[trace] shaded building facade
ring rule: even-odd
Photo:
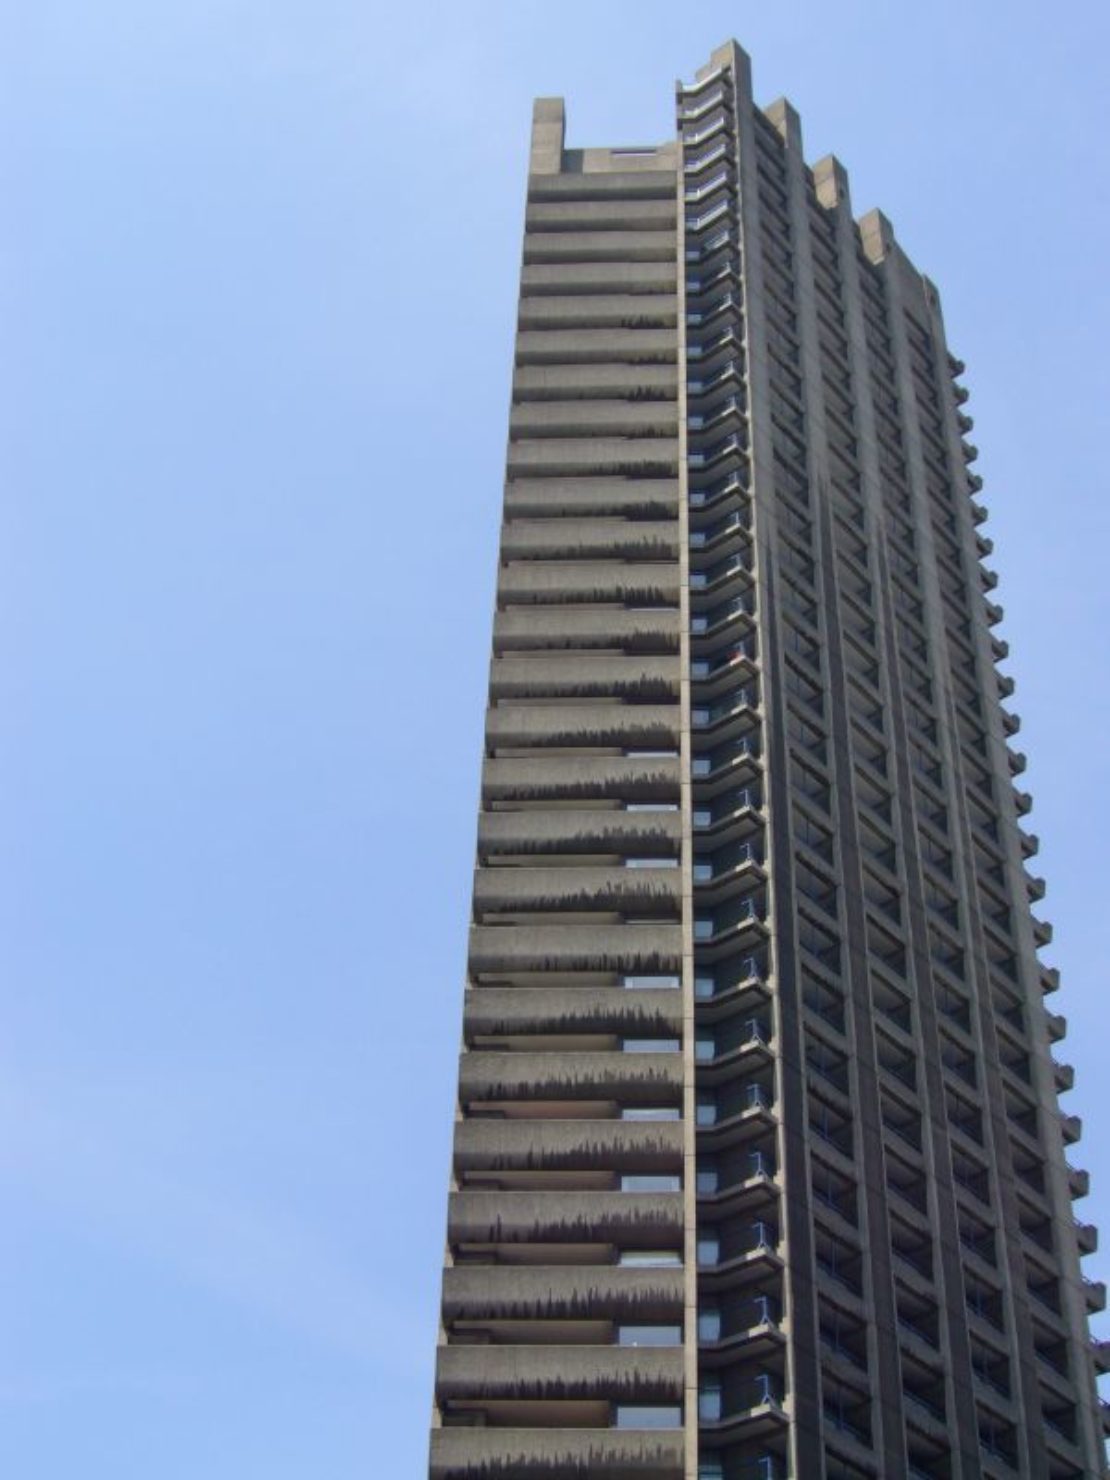
[[[1065,1024],[1046,1002],[1058,980],[1037,954],[1051,934],[1030,908],[1043,892],[1032,858],[1001,642],[960,365],[947,350],[937,291],[910,263],[881,213],[853,218],[845,170],[833,157],[809,167],[791,105],[755,106],[747,56],[730,42],[677,95],[676,137],[655,148],[567,149],[562,100],[539,100],[534,114],[430,1461],[431,1480],[768,1480],[857,1477],[1102,1476],[1105,1472],[1096,1372],[1104,1359],[1086,1324],[1106,1294],[1080,1272],[1097,1236],[1073,1214],[1087,1177],[1064,1156],[1080,1127],[1057,1103],[1072,1073],[1052,1052]]]

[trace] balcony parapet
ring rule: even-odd
[[[650,1105],[675,1103],[684,1082],[682,1055],[675,1053],[630,1053],[602,1051],[546,1052],[471,1051],[461,1054],[459,1072],[459,1098],[463,1103],[486,1100],[617,1100],[624,1105]]]
[[[511,519],[502,531],[502,559],[547,559],[551,556],[568,559],[631,559],[635,561],[665,561],[678,558],[678,525],[674,519]]]
[[[681,1401],[683,1384],[683,1353],[681,1348],[638,1348],[598,1345],[576,1347],[562,1344],[527,1346],[442,1346],[438,1349],[435,1388],[439,1400],[495,1398],[547,1401],[572,1399],[616,1402],[673,1403]]]
[[[511,1035],[529,1032],[561,1034],[621,1034],[629,1037],[678,1036],[682,1025],[681,993],[678,987],[548,987],[541,993],[514,987],[472,987],[466,993],[464,1007],[464,1029],[469,1038],[478,1035]]]
[[[529,207],[536,201],[571,201],[576,204],[586,201],[611,201],[652,200],[672,202],[676,189],[676,171],[672,169],[644,169],[576,171],[554,174],[534,174],[529,177],[528,194]]]
[[[469,970],[476,976],[520,971],[567,971],[638,973],[674,973],[681,968],[682,939],[680,926],[669,924],[563,925],[547,926],[472,926],[470,937]]]
[[[660,364],[677,362],[679,333],[673,328],[644,328],[584,328],[519,330],[516,339],[516,365],[549,364],[578,364],[623,362]],[[525,260],[535,260],[536,243],[525,243]],[[550,251],[549,240],[544,239],[541,250]],[[564,240],[557,245],[565,249],[572,244]]]
[[[525,867],[477,869],[474,876],[473,899],[476,914],[482,916],[491,911],[536,910],[609,911],[674,918],[681,903],[681,870],[669,867],[637,868],[598,866],[558,867]]]
[[[617,196],[602,200],[530,201],[526,209],[525,228],[527,236],[549,232],[565,233],[590,230],[597,231],[670,233],[671,237],[671,261],[665,265],[673,272],[673,232],[677,217],[677,205],[673,196],[669,199],[644,200]]]
[[[678,496],[677,479],[577,478],[514,479],[505,485],[504,510],[508,518],[532,517],[553,518],[568,516],[576,520],[584,516],[633,516],[660,519],[674,518],[677,514]]]
[[[527,856],[608,854],[620,856],[677,856],[681,835],[681,817],[679,811],[633,812],[616,809],[564,809],[548,812],[484,812],[479,815],[478,845],[481,856],[506,854]]]
[[[553,649],[621,648],[627,653],[677,652],[679,644],[679,614],[672,610],[657,608],[649,611],[601,610],[581,610],[565,606],[546,607],[536,605],[497,612],[494,625],[494,646],[497,651],[519,651]]]
[[[491,748],[544,746],[567,747],[640,747],[650,749],[678,748],[680,713],[678,705],[622,705],[581,703],[555,706],[499,705],[487,712],[486,733],[487,746]]]
[[[564,398],[528,399],[514,404],[510,417],[510,436],[515,441],[547,439],[593,437],[629,437],[672,438],[677,435],[677,405],[672,399],[573,397]]]
[[[559,654],[533,654],[525,658],[495,656],[490,668],[490,693],[492,698],[620,698],[638,701],[665,701],[678,696],[680,678],[677,657],[653,657],[638,655],[626,657],[574,656]]]
[[[504,1266],[483,1267],[456,1265],[443,1272],[443,1314],[446,1321],[458,1319],[624,1319],[634,1324],[680,1319],[684,1297],[684,1271],[680,1268],[641,1269],[618,1266],[595,1267],[567,1266],[544,1267]]]
[[[592,1480],[684,1480],[684,1442],[681,1430],[667,1431],[475,1428],[446,1428],[432,1432],[429,1480],[583,1480],[587,1476]]]
[[[668,1121],[488,1119],[480,1117],[459,1121],[455,1129],[454,1162],[457,1171],[541,1170],[674,1171],[682,1167],[683,1129],[680,1122]]]
[[[622,601],[638,605],[677,604],[679,597],[679,569],[677,561],[672,564],[623,562],[615,560],[576,562],[556,560],[519,560],[502,566],[498,587],[500,599],[505,602],[578,603]]]
[[[677,800],[679,784],[678,759],[670,757],[582,757],[542,754],[536,757],[486,759],[483,767],[482,792],[484,800],[551,800],[576,798],[640,800]]]
[[[591,293],[575,294],[546,292],[527,294],[523,282],[518,321],[520,329],[549,329],[606,327],[615,329],[673,327],[677,322],[678,305],[675,292],[613,293]]]
[[[449,1195],[448,1237],[452,1244],[501,1242],[592,1243],[616,1243],[625,1248],[674,1249],[681,1247],[684,1201],[681,1193],[570,1192],[532,1192],[499,1190],[492,1192],[465,1191]]]
[[[604,261],[621,263],[660,262],[672,264],[675,256],[674,230],[657,230],[654,222],[638,225],[630,221],[627,228],[593,229],[598,222],[582,220],[577,229],[528,231],[524,237],[523,258],[525,264],[548,263],[593,263]],[[614,353],[607,358],[620,359]]]

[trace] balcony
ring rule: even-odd
[[[677,801],[679,793],[679,762],[677,757],[577,757],[573,755],[541,755],[534,757],[487,759],[483,766],[482,793],[484,802],[505,801],[548,801],[582,799],[608,799],[628,801]]]
[[[526,1243],[577,1244],[615,1243],[622,1248],[681,1249],[683,1233],[683,1194],[677,1193],[575,1192],[571,1191],[533,1192],[496,1190],[489,1192],[467,1191],[449,1195],[448,1238],[452,1245],[522,1244]]]
[[[475,978],[512,976],[520,972],[676,973],[681,969],[682,936],[678,925],[564,925],[548,926],[473,926],[470,937],[469,970]]]
[[[605,1051],[513,1052],[472,1050],[461,1054],[459,1069],[459,1099],[464,1105],[490,1101],[615,1101],[628,1106],[678,1105],[684,1081],[683,1062],[681,1053],[630,1053]]]
[[[681,901],[681,874],[678,868],[659,866],[630,868],[618,866],[587,865],[572,867],[546,867],[478,868],[474,876],[473,900],[476,919],[486,920],[500,912],[566,911],[571,912],[615,911],[641,918],[650,916],[668,919],[678,918]]]
[[[704,1213],[699,1211],[698,1266],[699,1284],[714,1291],[746,1287],[782,1270],[782,1261],[777,1251],[778,1231],[773,1223],[758,1218],[745,1226],[734,1221],[737,1217],[769,1206],[768,1195],[775,1190],[764,1178],[756,1178],[741,1195],[722,1197],[718,1213],[726,1219],[718,1234],[702,1222]]]
[[[609,363],[616,362],[659,364],[676,362],[678,352],[678,336],[674,328],[598,328],[521,330],[516,337],[516,365]],[[529,243],[525,243],[525,261],[529,260]],[[672,238],[669,250],[674,251]]]
[[[670,1172],[682,1169],[683,1127],[680,1121],[489,1119],[481,1117],[462,1120],[455,1127],[454,1164],[457,1172],[540,1170],[600,1170],[613,1173]]]
[[[671,169],[627,169],[610,168],[602,170],[530,175],[528,185],[528,204],[539,201],[571,201],[576,204],[586,201],[619,201],[644,200],[673,201],[676,187],[675,171]]]
[[[540,295],[621,293],[626,295],[675,294],[676,271],[674,263],[604,263],[526,264],[521,273],[521,292],[533,300]],[[655,203],[649,208],[642,207],[618,217],[611,207],[592,202],[594,212],[604,212],[616,226],[650,228],[656,224],[674,220],[675,210],[670,203]],[[596,214],[592,220],[580,206],[568,224],[579,227],[597,224]]]
[[[578,1320],[586,1316],[593,1320],[622,1320],[628,1322],[669,1322],[682,1319],[686,1277],[682,1267],[638,1268],[619,1266],[479,1266],[457,1265],[443,1271],[443,1315],[445,1321],[516,1320]]]
[[[617,197],[595,200],[532,201],[527,206],[525,222],[526,243],[533,238],[541,238],[548,233],[562,235],[589,232],[629,236],[635,234],[672,235],[671,261],[665,260],[659,265],[669,271],[673,260],[673,234],[678,212],[673,190],[669,199],[644,199]]]
[[[492,1480],[496,1477],[516,1477],[520,1480],[592,1480],[684,1480],[684,1441],[681,1431],[641,1431],[626,1429],[577,1429],[443,1428],[432,1430],[429,1480]]]
[[[751,516],[748,512],[735,509],[713,524],[704,525],[692,530],[689,538],[690,548],[724,554],[734,544],[738,550],[750,543]]]
[[[673,263],[675,254],[674,228],[658,230],[654,221],[637,225],[630,223],[629,229],[591,229],[598,222],[580,218],[582,229],[527,231],[524,239],[523,258],[525,264],[550,263],[592,263],[608,261],[620,264],[646,262]],[[672,333],[664,337],[670,342],[669,351],[662,358],[675,359]],[[614,353],[598,358],[621,359],[621,355]],[[673,223],[675,211],[671,202],[668,215]],[[564,207],[569,221],[572,209]]]
[[[507,467],[510,477],[521,475],[581,475],[664,476],[678,472],[678,442],[674,436],[661,435],[629,436],[568,437],[546,436],[510,442],[507,457]],[[503,543],[512,530],[510,525],[502,535],[502,554],[507,557],[515,553]],[[606,331],[615,335],[621,331]]]
[[[610,610],[594,611],[557,606],[545,607],[536,605],[499,612],[495,615],[493,641],[496,652],[569,649],[618,648],[627,653],[677,653],[679,645],[679,613],[660,607],[645,611]]]
[[[514,406],[510,418],[510,436],[516,441],[535,439],[584,437],[675,437],[677,433],[677,407],[674,400],[599,399],[578,397],[565,400],[528,400]]]
[[[527,706],[501,705],[487,711],[486,740],[488,749],[533,747],[638,748],[653,750],[678,750],[680,713],[678,705],[622,705],[582,703],[562,706]]]
[[[722,700],[728,701],[734,692],[736,684],[743,684],[758,674],[759,666],[755,658],[750,655],[750,644],[743,640],[708,658],[695,658],[690,665],[691,681],[696,684],[697,707],[700,712],[708,705],[711,718],[704,723],[711,724]],[[734,706],[728,704],[724,713],[731,713]]]
[[[435,1388],[439,1401],[494,1399],[545,1401],[594,1401],[657,1404],[681,1402],[683,1386],[683,1348],[556,1345],[523,1346],[442,1346],[438,1349]]]
[[[707,1106],[699,1096],[697,1132],[699,1155],[721,1153],[743,1147],[750,1142],[763,1139],[774,1132],[776,1124],[772,1091],[761,1083],[754,1082],[734,1087],[740,1092],[731,1094],[722,1089],[719,1104]],[[715,1118],[708,1122],[700,1117],[711,1107]]]
[[[640,656],[620,657],[550,654],[530,654],[527,658],[495,657],[490,669],[490,697],[496,699],[543,698],[620,698],[637,702],[664,701],[678,698],[680,675],[676,658]]]
[[[1098,1247],[1099,1237],[1098,1228],[1094,1225],[1075,1220],[1074,1225],[1078,1250],[1081,1257],[1095,1253]]]
[[[542,477],[534,479],[517,479],[505,484],[504,509],[507,520],[523,517],[546,518],[568,516],[577,519],[596,516],[628,516],[664,520],[677,514],[678,488],[674,479],[577,478],[559,479]]]
[[[512,560],[501,568],[497,593],[502,603],[605,603],[621,601],[637,606],[678,605],[680,590],[678,561],[672,564],[621,562],[616,560],[577,562],[549,559]]]
[[[711,916],[705,916],[695,923],[695,937],[699,961],[712,962],[734,954],[749,955],[763,945],[767,934],[766,923],[751,899],[737,902],[749,906],[741,914],[725,905],[720,913],[727,917],[717,921]]]
[[[677,297],[672,293],[588,293],[580,295],[547,292],[520,298],[518,323],[521,331],[610,328],[619,330],[673,327],[677,324]]]
[[[480,857],[569,855],[584,856],[595,854],[636,857],[655,856],[676,858],[679,850],[682,824],[679,811],[640,812],[602,808],[586,810],[563,809],[541,812],[482,812],[478,820],[478,847]],[[567,713],[546,709],[535,713]]]
[[[769,1066],[772,1060],[771,1029],[768,1022],[758,1017],[738,1020],[727,1019],[714,1029],[700,1029],[696,1046],[699,1085],[729,1084],[738,1072],[751,1073]]]
[[[511,1037],[524,1034],[585,1035],[616,1035],[628,1037],[676,1037],[682,1032],[682,995],[676,977],[660,979],[677,983],[673,986],[549,987],[540,995],[512,987],[470,987],[464,999],[464,1029],[469,1043],[480,1037]]]

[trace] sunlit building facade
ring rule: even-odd
[[[1046,1003],[1058,980],[1038,954],[1052,933],[1030,908],[1042,894],[1029,833],[1001,642],[960,363],[948,350],[936,288],[913,267],[881,213],[853,217],[845,169],[832,157],[808,166],[794,109],[753,104],[748,57],[729,43],[677,95],[676,136],[657,147],[567,149],[561,100],[537,101],[533,126],[430,1462],[431,1480],[843,1480],[847,1477],[1085,1477],[1105,1474],[1096,1373],[1104,1359],[1087,1326],[1105,1291],[1080,1273],[1097,1235],[1072,1212],[1088,1179],[1064,1154],[1080,1127],[1057,1103],[1073,1074],[1054,1052],[1065,1023]]]

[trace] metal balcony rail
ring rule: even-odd
[[[688,155],[684,161],[684,171],[688,174],[696,173],[727,153],[727,141],[721,140],[700,155]]]
[[[727,380],[742,377],[743,367],[740,358],[730,358],[723,366],[703,381],[697,380],[687,380],[687,393],[691,396],[700,396],[707,393]]]
[[[715,705],[693,709],[691,713],[691,725],[695,728],[702,728],[710,725],[718,720],[738,712],[745,707],[754,707],[756,702],[754,692],[745,686],[731,692]]]
[[[724,107],[730,106],[731,100],[727,90],[722,86],[716,86],[696,101],[682,104],[677,112],[680,120],[696,119],[718,104]]]
[[[727,493],[737,491],[747,492],[747,480],[744,472],[739,469],[733,469],[716,482],[705,487],[690,490],[689,503],[691,508],[701,508]],[[736,363],[730,360],[729,364]]]
[[[684,191],[684,199],[688,202],[695,202],[723,187],[731,185],[732,181],[730,169],[723,167],[708,179],[695,185],[688,185]],[[722,145],[721,153],[725,152]]]
[[[685,147],[695,147],[703,141],[712,137],[730,125],[730,116],[723,108],[721,111],[689,128],[682,129],[682,139]]]
[[[685,260],[690,263],[703,260],[731,242],[732,236],[730,229],[726,227],[705,238],[700,244],[688,245],[685,250]]]
[[[728,215],[733,207],[730,199],[726,197],[716,202],[707,210],[698,215],[687,215],[685,219],[685,227],[688,232],[695,232],[703,229],[719,219]]]

